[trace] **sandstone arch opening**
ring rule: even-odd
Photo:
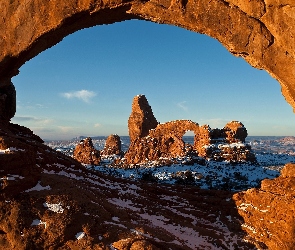
[[[40,129],[44,123],[51,123],[54,119],[53,111],[49,111],[49,117],[38,117],[37,111],[44,113],[49,110],[50,102],[41,103],[48,98],[50,101],[63,100],[63,105],[56,105],[54,110],[63,110],[65,115],[72,111],[71,118],[66,124],[53,124],[64,134],[68,133],[68,138],[84,134],[85,130],[81,129],[74,135],[71,130],[74,115],[79,117],[80,122],[76,127],[84,128],[88,127],[93,129],[88,135],[95,135],[105,127],[110,127],[103,135],[114,133],[121,135],[127,135],[127,119],[130,113],[130,106],[133,96],[139,93],[146,94],[160,122],[179,119],[191,119],[202,124],[209,124],[213,127],[223,127],[229,120],[240,120],[244,122],[248,129],[252,127],[261,127],[260,131],[265,130],[265,124],[249,125],[248,118],[259,105],[243,99],[241,92],[252,96],[255,100],[262,99],[263,104],[270,96],[264,89],[271,85],[278,87],[274,80],[271,83],[264,73],[248,66],[243,60],[233,57],[216,41],[208,37],[170,26],[166,26],[140,21],[129,21],[108,26],[100,26],[78,32],[68,37],[61,43],[40,55],[25,65],[18,76],[13,79],[18,89],[18,99],[23,109],[18,111],[27,109],[27,113],[19,113],[14,121],[29,126],[24,121],[30,119],[38,124]],[[70,92],[85,89],[98,94],[87,104],[81,99],[66,99],[59,94],[66,93],[70,96],[78,93]],[[121,126],[125,127],[125,131],[119,130],[110,123],[105,124],[95,116],[102,117],[100,110],[106,110],[108,114],[105,119],[111,121],[114,116],[119,117],[122,121]],[[31,95],[29,99],[35,99],[34,107],[21,97],[22,93],[29,92],[33,87],[40,97]],[[268,113],[284,109],[272,102],[273,106],[263,105],[260,112]],[[114,94],[109,97],[102,90],[111,84],[114,86],[107,91]],[[115,99],[119,103],[111,109],[103,103],[113,103]],[[79,48],[79,44],[88,44],[90,50]],[[219,116],[203,116],[218,110]],[[45,76],[49,78],[45,87],[38,83],[45,81]],[[238,117],[237,113],[245,113],[248,117]],[[177,97],[170,98],[172,92],[179,93]],[[287,106],[281,97],[280,104],[284,105],[285,111]],[[125,67],[129,61],[133,61],[130,67]],[[144,56],[145,50],[149,55],[147,60]],[[79,72],[80,77],[76,75],[72,76],[73,72]],[[278,93],[277,87],[270,94]],[[121,45],[132,44],[129,48]],[[252,92],[257,84],[259,89]],[[128,89],[127,81],[132,83]],[[103,50],[107,50],[107,54],[103,55]],[[219,93],[226,93],[225,98]],[[279,120],[286,121],[286,116]],[[243,72],[245,66],[249,71]],[[136,34],[131,41],[132,33]],[[220,101],[214,104],[213,99]],[[218,81],[212,77],[218,76]],[[287,119],[292,119],[290,110],[290,115]],[[90,122],[87,116],[93,118]],[[234,111],[232,116],[227,114]],[[186,46],[187,50],[180,49]],[[135,39],[142,36],[141,40]],[[248,83],[250,88],[245,88]],[[121,97],[126,93],[126,98]],[[46,62],[52,60],[52,64]],[[88,123],[80,123],[88,120]],[[155,92],[160,95],[154,96]],[[237,105],[244,102],[242,106]],[[241,79],[242,74],[246,75]],[[98,42],[103,39],[103,43]],[[230,86],[226,84],[232,82]],[[78,111],[75,115],[74,110]]]
[[[5,121],[13,116],[13,94],[10,83],[11,77],[15,75],[22,64],[39,53],[57,42],[70,33],[92,25],[136,18],[168,23],[211,35],[227,46],[232,53],[243,56],[251,65],[267,70],[281,83],[285,97],[294,107],[294,47],[293,10],[291,5],[281,5],[277,2],[266,6],[264,1],[249,1],[245,3],[233,0],[221,1],[217,0],[207,1],[144,1],[114,2],[80,1],[47,1],[7,1],[1,0],[1,7],[3,18],[0,19],[0,46],[3,51],[0,56],[1,114]],[[32,228],[29,219],[42,222],[48,218],[43,204],[49,193],[39,192],[40,200],[30,194],[22,195],[14,195],[33,187],[39,180],[42,171],[58,171],[72,177],[77,176],[81,169],[77,164],[74,170],[75,163],[64,157],[60,159],[56,154],[52,154],[52,167],[48,166],[39,154],[49,155],[46,147],[30,134],[28,138],[11,134],[15,144],[27,150],[17,150],[7,156],[14,156],[14,163],[4,164],[3,174],[10,174],[5,180],[8,185],[4,191],[10,199],[3,199],[3,207],[9,211],[12,205],[20,207],[17,219],[8,218],[7,222],[25,221],[31,228],[25,231],[33,238],[20,242],[19,225],[4,222],[6,228],[13,229],[7,232],[7,237],[21,245],[36,238],[45,239],[42,230]],[[54,176],[42,184],[52,183],[50,193],[57,195],[50,200],[54,202],[60,197],[64,209],[73,205],[67,201],[73,201],[77,210],[75,217],[68,217],[64,223],[52,223],[52,225],[64,225],[63,229],[74,226],[77,233],[84,226],[77,217],[84,218],[83,223],[90,222],[85,230],[97,239],[98,235],[92,235],[96,230],[95,225],[120,221],[126,230],[126,235],[130,234],[130,228],[142,227],[148,235],[157,235],[155,246],[162,240],[162,246],[180,247],[175,245],[172,237],[167,240],[167,233],[163,236],[142,224],[144,220],[138,220],[138,210],[133,207],[123,207],[124,213],[118,217],[108,214],[107,218],[99,216],[99,223],[93,223],[93,218],[84,213],[86,208],[91,208],[87,211],[97,211],[104,215],[106,211],[100,204],[106,201],[111,211],[118,211],[119,202],[114,204],[103,197],[110,197],[117,201],[130,199],[130,193],[122,194],[122,189],[136,191],[140,189],[124,181],[121,186],[114,183],[114,192],[105,191],[105,184],[113,181],[107,177],[102,183],[97,182],[98,176],[88,176],[81,172],[81,188],[74,184],[77,179],[65,181],[61,187],[61,176]],[[265,232],[269,225],[267,218],[263,219],[267,224],[249,216],[249,212],[259,213],[263,218],[267,214],[275,215],[271,219],[277,218],[274,224],[281,222],[280,218],[285,215],[284,211],[280,212],[277,208],[293,204],[291,200],[281,202],[282,195],[290,197],[289,193],[278,193],[278,206],[267,206],[266,210],[257,210],[263,200],[265,205],[269,205],[269,197],[274,195],[269,181],[265,181],[265,190],[245,193],[249,198],[235,196],[239,209],[245,212],[245,217],[254,222],[255,227],[246,226],[254,238],[259,236],[258,241],[266,242],[267,246],[277,246],[277,242],[272,242]],[[195,209],[194,201],[197,193],[201,199],[208,198],[201,207],[206,213],[200,214],[207,219],[215,213],[218,226],[228,215],[228,211],[236,210],[231,203],[229,207],[228,197],[224,196],[216,201],[220,206],[211,210],[212,200],[212,192],[200,193],[193,190],[194,197],[182,199],[189,207],[189,217]],[[294,245],[294,231],[279,230],[270,228],[273,238],[284,239],[291,249]],[[175,194],[181,194],[178,187],[169,193],[170,198],[163,203],[159,198],[155,207],[171,207],[171,203],[179,205],[175,198]],[[48,227],[53,233],[52,239],[63,238],[60,242],[39,242],[44,247],[56,244],[67,246],[73,242],[64,242],[65,236],[54,233],[64,231]],[[184,229],[183,242],[187,242],[187,221],[171,219],[171,226],[182,224]],[[211,241],[213,249],[216,244],[211,239],[211,225],[209,222],[209,235],[202,232],[200,240]],[[85,198],[90,193],[99,198],[90,206],[85,207]],[[142,202],[136,202],[136,208],[145,210],[150,196],[145,195]],[[24,179],[16,183],[8,181],[12,170]],[[118,240],[118,235],[123,232],[121,227],[108,237]],[[145,214],[156,214],[155,208],[149,206]],[[224,227],[222,231],[226,236],[233,227],[231,223],[228,228]],[[203,221],[197,209],[194,214],[196,221]],[[75,194],[83,194],[67,200],[60,194],[65,194],[70,197]],[[75,240],[74,230],[64,232]],[[126,219],[126,212],[131,214],[134,220]],[[168,214],[162,211],[164,216],[160,213],[157,218],[164,218]],[[227,211],[219,214],[220,207],[225,207]],[[13,141],[8,136],[6,148]],[[152,192],[155,196],[160,190],[156,187]],[[220,242],[220,225],[216,230]],[[241,236],[236,245],[244,244]],[[126,239],[120,239],[117,244],[126,243]],[[192,236],[192,241],[199,239],[197,234]],[[104,241],[105,246],[110,246],[111,241]],[[29,215],[23,220],[22,214]],[[141,190],[145,190],[146,186],[141,186]],[[35,144],[31,146],[30,138]],[[288,174],[293,172],[291,166]],[[255,230],[257,224],[259,235]],[[155,217],[149,217],[151,222]],[[84,181],[89,180],[88,186]],[[40,164],[37,170],[36,163]],[[198,227],[191,228],[197,231]],[[228,240],[222,240],[222,244]],[[119,192],[121,197],[116,196]],[[257,204],[252,202],[258,200]],[[22,139],[24,143],[17,139]]]
[[[246,61],[255,67],[264,69],[280,82],[283,94],[288,102],[294,107],[295,92],[294,87],[294,46],[293,35],[294,29],[290,28],[293,24],[292,10],[289,5],[282,6],[278,3],[267,4],[263,1],[243,3],[231,0],[225,1],[214,0],[209,3],[204,1],[188,1],[184,3],[175,1],[167,2],[142,1],[112,2],[103,5],[95,1],[70,1],[61,2],[57,5],[52,2],[45,3],[37,1],[24,2],[19,4],[2,1],[3,17],[0,22],[1,34],[0,45],[2,52],[0,59],[0,82],[5,95],[9,94],[4,87],[10,85],[11,78],[17,74],[20,67],[27,61],[60,41],[66,36],[78,30],[95,25],[105,24],[132,19],[141,19],[178,26],[197,32],[204,33],[219,40],[233,54],[244,57]],[[12,117],[14,112],[12,107],[6,116]],[[11,105],[3,104],[4,109],[8,110]]]

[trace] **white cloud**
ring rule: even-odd
[[[187,101],[184,101],[177,103],[177,106],[183,110],[185,111],[189,111],[188,110],[187,104],[186,106]]]
[[[44,124],[44,125],[52,123],[54,121],[51,119],[47,119],[34,117],[26,116],[16,116],[12,118],[12,121],[17,122],[24,123],[29,122],[33,123]]]
[[[86,90],[82,90],[78,91],[73,91],[60,94],[65,98],[70,99],[76,98],[81,100],[87,103],[89,103],[91,99],[95,96],[96,96],[96,93],[92,91]]]
[[[64,133],[68,133],[73,131],[74,129],[74,127],[66,126],[58,126],[59,130]]]
[[[95,124],[94,125],[95,128],[101,127],[101,124],[97,123]]]

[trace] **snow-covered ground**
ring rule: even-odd
[[[246,163],[233,165],[227,162],[204,161],[204,164],[198,164],[188,165],[187,158],[178,159],[171,166],[159,166],[154,162],[150,162],[146,164],[132,168],[123,168],[110,167],[113,157],[104,158],[99,166],[84,165],[87,168],[102,172],[102,173],[118,177],[155,182],[166,184],[173,184],[196,185],[203,189],[217,189],[237,191],[244,190],[253,187],[258,187],[263,179],[267,178],[272,179],[279,176],[280,171],[285,164],[291,162],[295,162],[295,137],[248,137],[247,141],[251,146],[257,158],[257,164],[253,165]],[[75,145],[83,138],[79,138],[71,141],[47,142],[48,145],[71,156]],[[100,150],[103,149],[106,137],[94,137],[93,142],[95,147]],[[129,137],[121,137],[122,145],[122,150],[127,151],[129,144]],[[193,143],[193,137],[187,137],[183,139],[189,143]]]

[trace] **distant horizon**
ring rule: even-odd
[[[106,138],[110,135],[101,135],[89,136],[82,135],[67,139],[51,139],[41,138],[44,142],[49,141],[70,141],[76,139],[80,139],[80,137],[85,138],[89,137],[93,139],[93,138],[100,137],[104,137]],[[281,136],[265,135],[249,135],[246,137],[246,141],[248,137],[283,137],[281,138],[290,137],[295,137],[295,136]],[[119,137],[129,137],[129,135],[119,135]],[[184,137],[194,137],[194,135],[184,135]]]

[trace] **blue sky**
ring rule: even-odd
[[[128,135],[127,121],[130,114],[133,97],[138,94],[145,94],[158,121],[162,123],[178,119],[190,119],[202,125],[207,123],[213,128],[222,128],[228,121],[237,120],[243,122],[250,135],[294,135],[295,119],[292,109],[286,102],[280,92],[280,85],[264,71],[254,69],[241,58],[234,57],[215,39],[176,27],[143,21],[132,20],[110,25],[97,26],[79,31],[65,38],[62,42],[38,55],[21,67],[20,74],[12,79],[17,91],[17,112],[12,122],[27,126],[44,139],[68,139],[81,135],[91,136],[115,134]]]

